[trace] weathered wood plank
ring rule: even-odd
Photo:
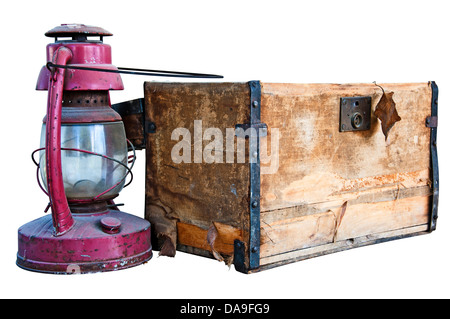
[[[177,224],[178,240],[178,244],[188,246],[195,247],[212,252],[211,245],[207,240],[208,234],[208,230],[199,227],[195,225],[178,222]],[[234,240],[237,239],[242,241],[243,237],[242,230],[219,222],[214,222],[213,225],[217,231],[217,236],[213,244],[213,247],[218,253],[231,256],[234,250]]]
[[[321,213],[279,220],[269,224],[262,219],[261,246],[261,258],[267,257],[291,251],[353,238],[390,231],[425,224],[429,221],[429,196],[421,196],[419,197],[411,197],[390,201],[372,203],[346,204],[345,210],[341,207]]]
[[[248,217],[245,213],[249,206],[249,164],[237,162],[236,142],[230,151],[232,158],[232,163],[226,161],[228,155],[226,148],[214,148],[213,155],[222,158],[222,162],[215,161],[209,162],[204,152],[206,146],[220,136],[207,136],[207,129],[214,129],[224,137],[224,146],[227,129],[234,128],[237,123],[248,123],[250,108],[249,88],[247,83],[164,83],[146,82],[145,86],[146,120],[156,123],[156,133],[147,134],[146,191],[146,218],[152,223],[153,241],[156,250],[169,237],[173,248],[177,242],[177,222],[195,225],[207,229],[214,221],[244,230],[248,229]],[[184,159],[180,162],[173,161],[173,148],[186,137],[187,147],[177,151],[176,155],[182,155]],[[231,134],[234,142],[234,130]],[[181,135],[173,132],[186,134]]]
[[[352,240],[344,240],[303,249],[285,252],[277,255],[273,255],[261,258],[260,264],[263,268],[262,269],[273,267],[284,264],[298,261],[319,256],[321,255],[333,253],[376,243],[415,235],[425,234],[428,229],[428,225],[425,224],[396,230],[363,236],[351,239]]]
[[[367,131],[353,132],[339,132],[340,98],[348,96],[372,96],[372,113],[381,97],[382,90],[373,84],[281,84],[263,83],[261,121],[268,125],[269,133],[266,139],[268,149],[271,150],[271,133],[276,129],[279,133],[279,167],[275,174],[261,175],[261,211],[267,211],[322,201],[334,200],[337,195],[375,186],[404,183],[406,187],[417,184],[423,185],[429,178],[429,129],[424,125],[426,117],[430,114],[431,89],[427,83],[411,84],[381,84],[385,91],[395,91],[393,97],[396,103],[398,112],[402,119],[393,126],[386,141],[377,118],[372,114],[371,130]]]
[[[354,192],[346,194],[348,196],[339,196],[332,200],[308,204],[269,211],[261,212],[261,219],[263,223],[271,223],[282,220],[292,218],[315,214],[321,213],[340,208],[344,202],[348,202],[349,205],[353,205],[363,203],[375,203],[419,196],[429,196],[432,194],[429,185],[419,185],[416,187],[404,188],[399,185],[387,185],[384,187],[380,187],[367,189],[360,192]]]

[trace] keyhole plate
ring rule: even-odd
[[[372,100],[370,96],[363,96],[361,97],[341,97],[340,102],[340,115],[339,130],[340,132],[357,131],[361,131],[370,130],[371,124],[371,108]]]

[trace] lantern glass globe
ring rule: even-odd
[[[112,187],[115,187],[98,198],[105,199],[116,196],[123,188],[125,181],[124,177],[127,172],[126,167],[128,160],[128,152],[124,126],[122,121],[115,122],[92,123],[86,124],[61,124],[61,157],[62,173],[65,192],[68,200],[79,200],[92,199]],[[45,122],[42,127],[40,145],[44,150],[40,151],[39,160],[41,176],[46,190],[47,188],[45,148],[46,132]],[[91,153],[101,154],[116,160],[116,161],[107,158],[103,156],[99,156]],[[78,150],[88,151],[92,153],[82,152]],[[113,186],[119,183],[116,187]]]

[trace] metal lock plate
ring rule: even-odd
[[[365,96],[363,97],[342,97],[340,100],[340,117],[339,130],[340,132],[355,131],[359,131],[370,130],[371,124],[371,108],[372,100],[370,96]]]

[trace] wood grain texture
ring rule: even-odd
[[[276,174],[261,175],[261,211],[268,211],[277,209],[333,200],[345,193],[347,198],[352,197],[350,193],[355,192],[354,197],[363,189],[391,184],[404,185],[427,184],[429,177],[428,169],[430,164],[429,149],[430,130],[424,125],[426,117],[430,115],[431,88],[427,83],[411,84],[380,84],[386,92],[394,92],[393,96],[398,112],[402,119],[391,128],[387,142],[377,119],[373,114],[370,131],[350,132],[339,132],[339,103],[341,97],[356,96],[372,96],[372,113],[382,94],[382,90],[373,84],[279,84],[263,83],[261,121],[269,126],[269,134],[267,138],[268,150],[271,148],[271,131],[276,128],[279,132],[279,167]]]
[[[386,201],[374,203],[361,203],[347,206],[342,215],[342,206],[322,213],[280,220],[271,224],[263,223],[261,245],[261,258],[301,249],[312,247],[374,234],[426,224],[429,217],[429,196],[410,197],[392,201]]]
[[[247,83],[162,83],[146,82],[145,87],[146,120],[156,123],[156,133],[147,135],[146,217],[153,225],[155,247],[161,246],[156,241],[165,234],[169,236],[174,244],[184,244],[184,236],[181,241],[177,237],[177,225],[192,224],[207,231],[213,221],[237,228],[248,234],[248,218],[249,196],[249,165],[244,163],[237,163],[235,149],[230,150],[234,159],[233,163],[226,163],[226,148],[214,151],[223,158],[223,163],[208,163],[204,160],[195,164],[195,148],[200,146],[201,152],[211,140],[202,140],[206,128],[218,128],[226,137],[226,129],[235,127],[236,123],[247,123],[249,118],[249,89]],[[170,153],[179,140],[172,140],[172,132],[178,128],[187,129],[191,135],[191,163],[174,163]],[[200,132],[200,143],[194,141],[195,121],[201,121],[203,132]]]
[[[278,156],[275,170],[269,174],[263,173],[264,168],[274,163],[262,164],[260,216],[261,228],[260,256],[262,266],[275,265],[319,255],[424,232],[429,219],[430,191],[430,129],[425,126],[425,119],[430,115],[431,89],[428,83],[379,84],[395,103],[396,110],[401,119],[392,126],[386,140],[379,121],[373,113],[384,92],[375,84],[306,84],[262,83],[261,121],[268,125],[268,136],[261,139],[272,159],[276,149]],[[146,185],[146,218],[152,223],[153,247],[165,247],[169,255],[177,248],[196,254],[220,257],[233,255],[233,243],[236,238],[248,245],[249,237],[249,162],[237,163],[237,137],[233,145],[232,164],[226,161],[230,154],[225,148],[215,151],[214,155],[223,159],[223,163],[195,163],[194,156],[197,146],[203,151],[210,139],[194,143],[195,121],[201,120],[203,129],[218,128],[224,137],[228,128],[234,128],[236,124],[249,123],[250,99],[248,83],[169,83],[147,82],[145,86],[146,120],[156,123],[156,133],[146,135],[147,174]],[[371,130],[355,132],[339,132],[340,97],[370,96],[372,101]],[[175,163],[171,157],[172,148],[180,141],[172,139],[172,132],[179,127],[189,130],[192,140],[190,163]],[[279,139],[276,147],[271,141],[276,135]]]
[[[261,258],[260,263],[260,267],[257,271],[271,268],[290,263],[341,251],[383,242],[413,236],[427,234],[428,225],[420,225],[416,226],[385,232],[362,236],[348,240],[344,240],[302,249],[282,253]]]
[[[179,244],[198,248],[212,252],[211,244],[207,242],[207,237],[208,232],[209,231],[194,225],[180,222],[177,224],[178,240]],[[243,240],[242,230],[222,223],[214,222],[213,225],[217,231],[217,237],[213,243],[213,247],[218,253],[229,256],[233,255],[234,247],[234,239]]]
[[[372,96],[372,113],[383,93],[380,88],[372,84],[277,84],[263,83],[261,120],[268,124],[267,148],[271,150],[271,132],[276,128],[279,133],[279,167],[276,173],[261,176],[261,259],[286,253],[369,235],[407,228],[427,223],[429,216],[430,177],[429,130],[424,124],[426,117],[430,115],[431,90],[428,83],[400,84],[379,84],[392,96],[402,120],[393,125],[386,140],[377,117],[372,115],[371,130],[355,132],[339,132],[340,97],[359,96]],[[345,215],[341,210],[345,204]]]

